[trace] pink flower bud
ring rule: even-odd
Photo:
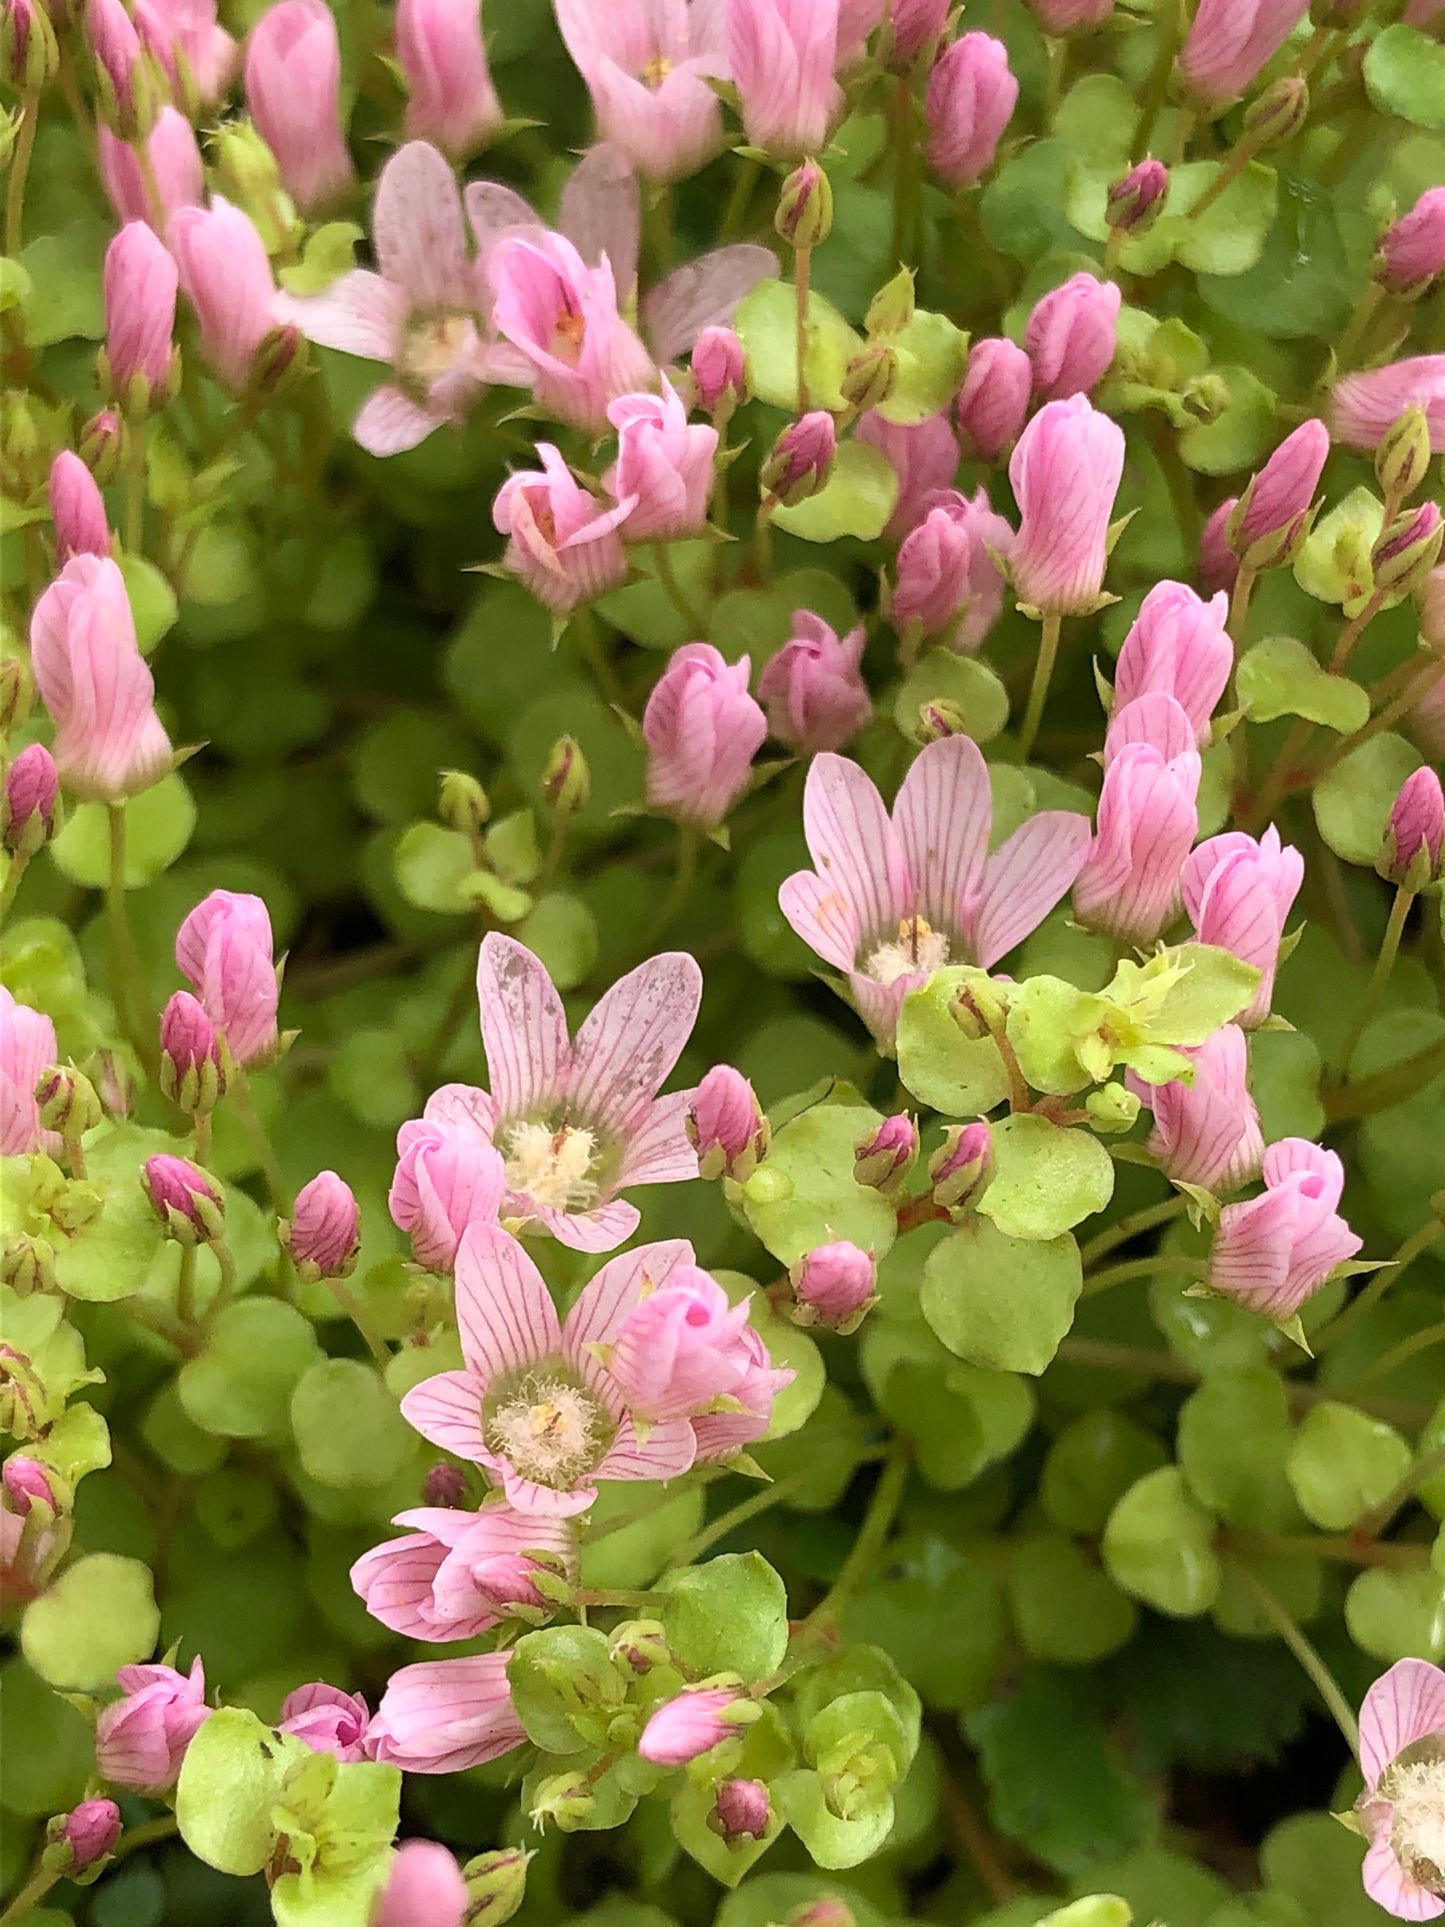
[[[51,465],[48,484],[48,501],[55,538],[56,564],[61,568],[76,554],[110,557],[111,537],[102,496],[91,472],[75,453],[62,449]]]
[[[815,411],[804,415],[782,432],[762,466],[759,479],[761,491],[787,507],[808,500],[825,486],[831,474],[836,452],[836,431],[832,416],[824,411]]]
[[[1349,446],[1373,451],[1406,409],[1415,404],[1425,411],[1433,454],[1445,453],[1445,354],[1421,355],[1337,380],[1327,410],[1332,435]]]
[[[146,1160],[141,1178],[148,1197],[169,1236],[182,1245],[206,1244],[222,1236],[224,1225],[224,1195],[216,1182],[187,1159],[160,1153]]]
[[[618,460],[609,481],[614,495],[634,501],[621,528],[626,540],[670,542],[695,535],[705,526],[719,431],[706,424],[690,424],[681,398],[664,376],[662,396],[643,394],[622,396],[608,405],[607,418],[618,431]]]
[[[1220,1194],[1234,1191],[1257,1176],[1265,1152],[1258,1112],[1248,1086],[1248,1046],[1244,1031],[1231,1023],[1218,1030],[1204,1045],[1186,1052],[1193,1066],[1193,1080],[1150,1086],[1132,1072],[1126,1074],[1126,1086],[1153,1112],[1153,1127],[1147,1149],[1169,1178]]]
[[[855,1330],[876,1298],[877,1265],[874,1256],[843,1239],[811,1250],[791,1266],[789,1275],[794,1297],[794,1317],[799,1324],[818,1323],[829,1329],[846,1334]]]
[[[1206,594],[1232,590],[1238,575],[1239,563],[1229,546],[1227,531],[1239,498],[1232,497],[1223,502],[1209,517],[1201,533],[1196,573],[1199,581]]]
[[[725,1176],[739,1183],[745,1182],[767,1151],[771,1129],[748,1080],[729,1065],[717,1065],[707,1072],[690,1097],[685,1124],[688,1139],[698,1153],[699,1175],[707,1181]]]
[[[198,999],[188,992],[175,992],[163,1010],[160,1026],[161,1068],[160,1079],[163,1093],[190,1114],[208,1112],[224,1093],[227,1082],[226,1066],[218,1031]]]
[[[685,1691],[658,1708],[647,1721],[637,1745],[640,1756],[653,1764],[665,1767],[681,1766],[707,1752],[735,1734],[738,1725],[761,1710],[755,1703],[740,1701],[736,1693],[728,1689],[696,1689]]]
[[[77,451],[98,482],[103,486],[113,479],[118,469],[124,431],[118,415],[112,410],[103,410],[91,418],[82,429],[77,442]]]
[[[971,500],[955,490],[942,490],[929,499],[925,516],[900,547],[889,618],[898,630],[916,621],[927,635],[937,635],[959,654],[976,652],[1002,612],[1004,583],[995,558],[1009,556],[1015,533],[1006,521],[992,512],[985,489],[980,488]]]
[[[920,1144],[918,1129],[914,1119],[906,1113],[898,1113],[883,1120],[876,1130],[862,1138],[855,1147],[854,1177],[859,1184],[875,1188],[889,1196],[900,1187],[919,1154]]]
[[[398,1515],[396,1523],[411,1528],[405,1536],[372,1548],[352,1566],[351,1584],[374,1618],[408,1638],[430,1643],[475,1638],[520,1613],[535,1617],[551,1608],[534,1581],[546,1570],[567,1581],[576,1574],[576,1534],[568,1520],[522,1514],[495,1501],[477,1512],[432,1505]]]
[[[1329,433],[1323,422],[1312,418],[1290,434],[1252,479],[1232,516],[1228,534],[1232,551],[1250,568],[1277,567],[1289,561],[1306,532],[1315,505],[1316,491],[1329,450]]]
[[[1120,749],[1106,768],[1095,839],[1074,883],[1074,914],[1087,926],[1128,943],[1145,943],[1156,937],[1178,908],[1180,871],[1198,833],[1197,798],[1202,763],[1194,747],[1168,754],[1165,749],[1137,740]],[[1165,697],[1185,740],[1193,745],[1194,733],[1181,708]]]
[[[1093,31],[1109,20],[1113,12],[1113,0],[1028,0],[1029,7],[1044,33],[1055,38],[1061,38],[1072,33]]]
[[[60,1508],[48,1469],[40,1461],[17,1452],[5,1461],[0,1477],[5,1497],[13,1513],[20,1518],[27,1517],[33,1505],[38,1503],[52,1513],[58,1512]]]
[[[106,352],[114,391],[124,396],[133,383],[142,385],[146,398],[165,389],[170,375],[178,277],[174,260],[149,225],[137,220],[126,224],[107,249],[104,271],[104,293],[107,325]]]
[[[556,0],[555,11],[561,35],[590,92],[600,137],[618,151],[638,174],[651,181],[672,181],[692,175],[724,145],[720,104],[707,78],[725,71],[721,57],[722,9],[680,6],[660,12],[645,0],[614,0],[601,8],[589,0]]]
[[[122,1831],[121,1813],[115,1802],[105,1797],[84,1800],[60,1820],[51,1823],[48,1831],[51,1844],[62,1842],[70,1848],[70,1858],[64,1870],[67,1876],[75,1876],[88,1871],[110,1855]]]
[[[750,1369],[750,1356],[742,1336],[749,1324],[747,1304],[732,1306],[721,1286],[697,1266],[684,1263],[674,1267],[659,1287],[636,1304],[622,1320],[608,1358],[608,1371],[630,1410],[649,1422],[701,1415],[721,1397],[735,1397]]]
[[[784,181],[773,225],[779,237],[795,249],[807,249],[821,244],[831,231],[833,215],[833,193],[826,171],[813,161],[804,161]]]
[[[236,63],[236,43],[217,23],[215,0],[135,0],[135,20],[143,43],[166,74],[174,94],[189,109],[215,107],[229,89]]]
[[[505,119],[487,64],[479,0],[398,0],[395,17],[396,55],[409,91],[405,127],[408,138],[433,142],[455,160],[464,160],[498,133]]]
[[[107,124],[126,137],[147,132],[153,106],[152,89],[136,27],[120,0],[87,0],[84,13],[85,36],[94,62],[102,114]]]
[[[148,788],[170,769],[173,757],[170,741],[154,710],[154,680],[138,650],[129,599],[119,568],[108,556],[74,555],[34,607],[30,634],[32,662],[37,688],[56,726],[54,757],[65,783],[82,796],[114,802]]]
[[[1392,293],[1412,296],[1424,293],[1445,271],[1445,187],[1427,188],[1411,209],[1388,229],[1380,241],[1379,275],[1382,282]]]
[[[716,1790],[713,1813],[708,1824],[730,1844],[740,1841],[761,1839],[766,1836],[772,1823],[773,1813],[768,1787],[761,1781],[738,1779],[722,1781]]]
[[[715,413],[726,403],[733,407],[747,398],[747,385],[745,358],[741,341],[731,327],[711,326],[701,332],[692,350],[690,366],[701,406],[710,413]]]
[[[493,507],[494,525],[509,538],[504,562],[542,603],[560,614],[570,612],[579,602],[601,594],[622,580],[627,568],[619,529],[635,504],[629,497],[605,511],[595,496],[578,484],[556,446],[542,442],[538,447],[542,470],[513,474],[501,487]]]
[[[1210,1288],[1277,1322],[1291,1318],[1339,1265],[1356,1255],[1363,1243],[1335,1211],[1343,1189],[1344,1169],[1337,1155],[1299,1138],[1286,1138],[1270,1146],[1263,1158],[1264,1194],[1248,1201],[1223,1208],[1208,1263]]]
[[[1242,832],[1228,832],[1202,842],[1185,863],[1180,880],[1184,907],[1200,942],[1223,948],[1262,971],[1261,981],[1248,1007],[1234,1021],[1245,1028],[1256,1027],[1269,1015],[1275,973],[1286,920],[1304,877],[1304,861],[1296,848],[1282,847],[1277,830],[1271,825],[1258,841]]]
[[[246,387],[261,348],[272,328],[271,310],[276,290],[264,244],[249,217],[217,194],[208,209],[183,205],[168,221],[166,241],[177,263],[179,280],[196,316],[204,355],[221,378],[236,392]]]
[[[393,1674],[368,1733],[373,1757],[413,1772],[448,1773],[483,1763],[525,1743],[527,1737],[513,1706],[505,1670],[512,1652],[504,1649],[475,1656],[408,1665]]]
[[[931,169],[951,188],[976,182],[993,163],[998,143],[1013,113],[1019,86],[1009,67],[1006,48],[1001,41],[979,31],[965,34],[942,51],[932,70],[926,91],[927,157]]]
[[[281,0],[263,14],[250,34],[245,63],[245,91],[252,118],[275,157],[284,186],[302,211],[310,214],[334,200],[350,186],[354,176],[340,118],[340,47],[334,14],[324,0]]]
[[[752,760],[767,734],[767,716],[748,692],[749,658],[730,665],[712,645],[694,642],[676,651],[646,704],[642,727],[647,750],[646,794],[649,807],[708,828],[719,825],[749,784]]]
[[[1121,292],[1116,282],[1099,280],[1083,270],[1036,302],[1026,328],[1026,348],[1032,365],[1035,391],[1044,400],[1064,399],[1071,395],[1088,393],[1106,373],[1114,357]]]
[[[397,1135],[398,1162],[387,1202],[394,1222],[411,1235],[414,1258],[421,1265],[440,1271],[451,1270],[462,1233],[471,1222],[496,1222],[505,1188],[505,1168],[500,1154],[476,1126],[456,1120],[426,1119],[405,1122]]]
[[[1386,526],[1371,552],[1370,566],[1376,591],[1406,595],[1427,578],[1440,556],[1445,534],[1445,519],[1436,503],[1427,500],[1417,508],[1402,513]]]
[[[148,1792],[162,1792],[174,1785],[191,1738],[208,1717],[203,1666],[199,1657],[186,1677],[167,1665],[148,1664],[123,1667],[116,1678],[124,1696],[101,1711],[96,1726],[96,1767],[99,1777],[113,1785]]]
[[[886,10],[887,0],[837,0],[837,46],[835,65],[837,71],[844,72],[855,66],[866,54],[868,40],[881,23]]]
[[[974,343],[968,357],[965,377],[956,405],[958,427],[965,454],[990,464],[997,463],[1018,438],[1026,419],[1033,381],[1033,368],[1027,353],[1005,337],[988,337]]]
[[[329,1753],[342,1763],[353,1763],[368,1757],[365,1742],[370,1713],[365,1700],[319,1681],[294,1689],[281,1704],[278,1730],[302,1741],[311,1751]]]
[[[1385,878],[1400,887],[1408,882],[1417,891],[1440,875],[1442,848],[1445,844],[1445,802],[1440,777],[1430,767],[1423,767],[1412,774],[1401,787],[1390,814],[1378,867]]]
[[[371,1927],[465,1927],[470,1895],[453,1854],[439,1842],[417,1839],[401,1842],[392,1861],[387,1883],[375,1905]]]
[[[56,1061],[57,1043],[54,1025],[49,1017],[16,1000],[6,986],[0,983],[0,1156],[19,1157],[41,1149],[59,1149],[58,1140],[42,1131],[34,1091],[43,1071]]]
[[[1445,651],[1445,564],[1431,570],[1416,590],[1419,623],[1421,638],[1436,652]],[[1439,693],[1445,686],[1437,682],[1434,692]],[[1420,699],[1422,703],[1429,701],[1427,696]]]
[[[761,671],[758,693],[766,707],[772,737],[802,755],[839,750],[866,726],[872,715],[872,700],[859,670],[867,632],[861,624],[842,639],[820,616],[801,609],[793,616],[794,635]]]
[[[466,1479],[460,1468],[442,1460],[429,1468],[424,1481],[423,1494],[426,1506],[430,1508],[460,1508],[466,1492]]]
[[[1110,227],[1134,234],[1145,232],[1161,212],[1168,185],[1168,170],[1164,163],[1152,157],[1145,157],[1110,187],[1106,202],[1105,220]]]
[[[928,1168],[934,1201],[955,1216],[962,1216],[976,1203],[992,1172],[994,1157],[989,1126],[982,1120],[967,1125],[946,1127],[943,1145],[930,1158]]]
[[[737,89],[747,142],[780,157],[795,158],[821,151],[841,98],[834,76],[838,52],[838,0],[728,0],[725,31],[725,68]]]
[[[185,918],[177,934],[175,953],[178,968],[191,984],[208,1017],[223,1034],[233,1058],[243,1067],[270,1059],[278,1046],[277,1019],[278,994],[270,918],[264,901],[253,894],[215,890]]]
[[[1307,0],[1200,0],[1179,59],[1179,69],[1190,91],[1208,106],[1221,106],[1241,96],[1282,45],[1307,10]]]
[[[894,73],[907,73],[916,61],[941,38],[946,28],[952,0],[891,0],[889,14],[892,30],[889,64]]]
[[[345,1278],[354,1267],[360,1242],[360,1211],[353,1191],[334,1171],[319,1172],[296,1196],[287,1243],[299,1273],[306,1278]]]
[[[1010,460],[1009,474],[1022,521],[1009,558],[1014,591],[1020,604],[1063,614],[1087,612],[1097,605],[1107,564],[1107,541],[1111,512],[1123,469],[1125,439],[1117,424],[1094,409],[1083,395],[1048,403],[1028,422]]]
[[[1148,592],[1122,646],[1116,668],[1114,699],[1117,710],[1147,694],[1159,691],[1174,698],[1186,713],[1201,749],[1210,741],[1210,720],[1225,690],[1233,665],[1233,647],[1227,631],[1228,597],[1219,592],[1206,604],[1183,584],[1163,581]]]
[[[53,79],[58,67],[59,55],[54,30],[47,15],[34,0],[3,0],[0,10],[0,82],[16,93],[39,92]]]

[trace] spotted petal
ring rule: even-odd
[[[693,1092],[687,1091],[666,1094],[651,1105],[643,1118],[636,1124],[625,1148],[617,1182],[619,1190],[635,1185],[690,1181],[698,1176],[696,1154],[686,1137],[685,1120]]]
[[[1405,1748],[1433,1734],[1445,1734],[1445,1670],[1417,1658],[1406,1658],[1396,1663],[1370,1686],[1360,1709],[1361,1767],[1368,1785],[1373,1789],[1388,1766]]]
[[[648,960],[612,986],[584,1021],[575,1040],[567,1097],[580,1119],[598,1122],[622,1134],[657,1094],[688,1041],[695,1024],[701,996],[702,974],[695,960],[685,952],[669,952]]]
[[[455,1297],[461,1345],[473,1382],[485,1387],[502,1375],[561,1354],[561,1331],[554,1304],[540,1272],[517,1240],[497,1226],[478,1222],[468,1227],[458,1245],[455,1267]]]
[[[542,962],[516,939],[492,931],[482,940],[477,979],[482,1038],[487,1058],[492,1095],[500,1118],[513,1117],[549,1110],[561,1097],[571,1054],[562,1002]]]

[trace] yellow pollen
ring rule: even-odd
[[[879,944],[868,957],[865,966],[866,973],[885,987],[897,982],[901,977],[919,972],[929,974],[941,968],[950,960],[950,941],[943,932],[934,930],[924,917],[915,915],[900,920],[896,939]]]
[[[402,348],[399,373],[425,386],[450,372],[465,349],[473,327],[472,318],[463,314],[435,311],[414,320],[408,327]]]
[[[639,77],[644,84],[654,91],[658,90],[672,71],[672,62],[665,54],[659,53],[642,68]]]

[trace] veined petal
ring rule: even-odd
[[[619,149],[604,141],[587,150],[562,189],[558,225],[589,266],[596,267],[605,257],[612,268],[619,306],[625,306],[631,297],[637,277],[641,219],[638,181],[627,158]]]
[[[1071,812],[1045,811],[1027,820],[986,860],[981,891],[969,909],[965,926],[975,962],[986,970],[1032,932],[1069,890],[1090,847],[1091,833],[1087,818]]]
[[[1419,1922],[1435,1919],[1445,1913],[1445,1900],[1433,1896],[1406,1875],[1395,1856],[1387,1833],[1382,1833],[1371,1845],[1362,1866],[1362,1877],[1366,1892],[1389,1914],[1400,1920]]]
[[[384,278],[402,286],[418,306],[466,307],[470,297],[470,272],[460,192],[452,168],[441,152],[424,141],[412,141],[399,148],[381,171],[373,204],[373,244]]]
[[[685,952],[670,952],[647,960],[615,984],[593,1009],[577,1032],[566,1096],[580,1117],[594,1119],[624,1134],[632,1119],[655,1097],[692,1034],[701,998],[702,976],[696,961]]]
[[[874,784],[858,764],[835,753],[822,753],[812,760],[804,790],[804,833],[817,872],[851,907],[864,942],[892,929],[913,910],[911,881],[903,849]]]
[[[846,971],[852,969],[861,939],[857,913],[835,884],[811,871],[799,871],[785,879],[779,890],[779,903],[784,916],[797,935],[826,962]]]
[[[469,1371],[449,1371],[426,1379],[406,1393],[401,1402],[402,1415],[429,1442],[471,1463],[487,1463],[491,1457],[484,1439],[481,1412],[483,1388]]]
[[[352,422],[352,434],[359,446],[372,455],[382,457],[405,452],[419,445],[442,423],[441,419],[414,401],[395,385],[387,383],[373,391]]]
[[[405,288],[368,270],[353,270],[316,295],[300,296],[281,291],[273,304],[274,319],[295,324],[311,342],[359,357],[390,364],[395,360],[412,299]]]
[[[684,1090],[659,1097],[634,1124],[624,1152],[615,1188],[625,1190],[634,1185],[690,1181],[697,1176],[697,1157],[686,1136],[685,1120],[692,1093]]]
[[[643,333],[659,362],[665,364],[688,352],[706,327],[729,323],[742,299],[763,280],[778,277],[778,262],[771,249],[753,244],[737,244],[715,250],[671,272],[646,295],[641,306]]]
[[[1371,1685],[1362,1702],[1359,1715],[1361,1768],[1368,1786],[1374,1788],[1385,1770],[1402,1750],[1433,1734],[1445,1732],[1445,1670],[1418,1658],[1406,1658],[1398,1662]]]
[[[980,885],[991,827],[992,803],[987,767],[979,747],[966,735],[945,737],[925,747],[912,763],[897,794],[892,821],[905,858],[913,893],[913,909],[931,922],[961,928],[965,906]]]
[[[506,1118],[551,1108],[562,1095],[571,1054],[562,1002],[542,962],[524,945],[501,933],[489,932],[481,944],[477,977],[481,1028],[492,1091],[499,1117]]]
[[[591,1253],[614,1251],[631,1236],[640,1221],[640,1212],[624,1199],[614,1199],[605,1205],[588,1212],[567,1212],[551,1207],[533,1207],[533,1215],[548,1233],[570,1249]]]
[[[544,1519],[570,1518],[588,1509],[596,1499],[596,1488],[590,1479],[581,1481],[571,1489],[564,1491],[542,1485],[517,1473],[503,1460],[500,1464],[500,1474],[507,1500],[518,1512]]]
[[[587,1378],[601,1369],[587,1348],[612,1343],[622,1323],[646,1291],[659,1287],[679,1265],[695,1265],[694,1247],[684,1238],[645,1245],[615,1258],[601,1267],[579,1296],[563,1325],[563,1355]]]
[[[560,1353],[561,1329],[550,1293],[539,1271],[518,1241],[498,1226],[480,1223],[467,1227],[458,1245],[455,1264],[455,1291],[459,1336],[472,1379],[484,1387],[505,1373]]]
[[[643,1442],[638,1442],[630,1417],[624,1415],[612,1445],[594,1474],[599,1480],[620,1481],[652,1480],[665,1482],[689,1470],[697,1455],[697,1441],[691,1423],[685,1419],[671,1420],[654,1425]]]

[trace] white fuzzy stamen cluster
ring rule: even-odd
[[[512,1190],[527,1195],[538,1204],[561,1210],[586,1210],[596,1201],[598,1187],[587,1176],[598,1158],[594,1133],[577,1126],[565,1124],[554,1130],[541,1123],[521,1121],[511,1125],[504,1135],[506,1181]]]
[[[598,1458],[600,1414],[593,1400],[580,1388],[560,1378],[531,1377],[497,1407],[486,1422],[485,1431],[489,1448],[506,1458],[518,1474],[546,1486],[566,1490],[593,1469]]]
[[[1433,1894],[1445,1896],[1445,1757],[1397,1764],[1390,1776],[1389,1797],[1393,1806],[1391,1845],[1403,1868],[1416,1882]]]
[[[865,963],[865,973],[886,988],[905,976],[918,972],[931,974],[948,963],[950,955],[950,941],[944,933],[936,930],[922,917],[914,916],[900,920],[897,939],[880,944],[872,951]]]
[[[402,347],[400,370],[403,376],[425,387],[449,372],[464,349],[474,325],[470,316],[435,310],[413,319],[407,328]]]

